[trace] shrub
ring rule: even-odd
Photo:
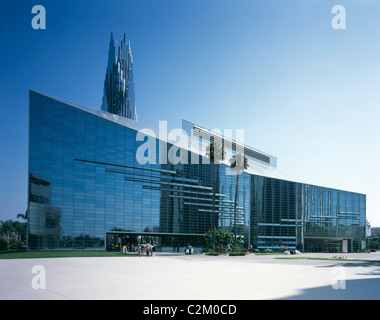
[[[232,256],[245,256],[247,254],[247,250],[242,247],[237,247],[232,250],[234,251],[229,252],[229,255]]]
[[[220,251],[217,250],[219,249],[217,249],[208,248],[204,250],[205,254],[207,255],[216,256],[220,255]]]
[[[12,239],[9,244],[9,247],[12,249],[20,249],[22,245],[22,242],[18,240],[14,239]]]
[[[235,252],[231,252],[230,251],[229,256],[244,256],[246,255],[246,251],[233,251]]]
[[[0,251],[3,251],[8,249],[8,245],[7,241],[3,238],[0,238]]]
[[[207,255],[214,256],[218,256],[221,254],[219,252],[215,251],[210,251],[205,254]]]

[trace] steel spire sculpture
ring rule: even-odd
[[[113,33],[111,33],[111,38],[109,46],[108,61],[104,84],[104,91],[101,109],[117,115],[132,119],[137,121],[137,116],[135,102],[134,80],[133,69],[133,60],[131,51],[130,42],[126,40],[125,34],[120,36],[120,42],[116,41],[116,47],[113,37]]]

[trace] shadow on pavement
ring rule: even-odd
[[[278,300],[380,300],[380,278],[370,278],[372,279],[367,279],[349,280],[345,281],[345,289],[335,289],[331,286],[326,286],[307,289],[302,290],[299,294],[291,296],[285,297]]]

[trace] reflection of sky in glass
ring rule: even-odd
[[[0,131],[2,154],[0,160],[1,179],[0,192],[0,220],[15,219],[17,213],[25,211],[27,188],[25,181],[27,176],[28,88],[91,106],[101,106],[110,31],[117,35],[125,32],[133,47],[136,102],[140,120],[157,126],[158,120],[167,120],[169,129],[181,126],[180,122],[183,117],[208,128],[244,128],[246,144],[274,155],[278,158],[278,169],[316,184],[360,192],[368,194],[368,218],[376,226],[380,225],[378,214],[379,172],[376,168],[380,160],[379,135],[379,59],[380,53],[378,20],[380,5],[375,1],[366,0],[355,3],[343,0],[338,3],[344,5],[347,13],[347,30],[332,30],[332,4],[321,2],[306,3],[302,1],[241,1],[237,4],[231,1],[193,1],[185,4],[172,1],[157,2],[151,1],[93,1],[90,9],[85,1],[56,1],[46,4],[46,30],[33,30],[31,26],[31,5],[29,1],[6,1],[0,14],[1,46],[2,58],[0,62],[2,99]],[[18,169],[8,177],[10,167]]]

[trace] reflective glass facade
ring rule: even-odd
[[[361,194],[276,179],[257,176],[253,176],[251,180],[252,206],[251,210],[253,242],[257,244],[258,248],[269,248],[273,249],[286,246],[290,249],[297,249],[305,251],[321,251],[332,252],[361,250],[365,237],[366,196]]]
[[[159,248],[180,246],[189,243],[201,247],[204,234],[211,229],[213,212],[212,190],[213,182],[213,165],[199,155],[199,164],[159,164],[139,164],[136,159],[136,151],[143,142],[136,140],[137,129],[114,121],[104,113],[99,114],[63,101],[30,91],[28,230],[28,250],[81,250],[85,249],[106,250],[112,247],[116,236],[124,235],[132,242],[139,241],[141,236],[153,237]],[[349,250],[359,250],[364,237],[365,221],[365,195],[303,184],[245,173],[239,176],[237,211],[237,232],[244,235],[245,245],[261,248],[283,249],[283,247],[316,250],[323,250],[326,246],[323,241],[335,241],[344,247],[343,241],[348,240]],[[221,163],[217,169],[216,222],[218,228],[234,231],[234,206],[236,182],[236,175],[230,174],[229,167]],[[194,157],[188,152],[189,159]]]

